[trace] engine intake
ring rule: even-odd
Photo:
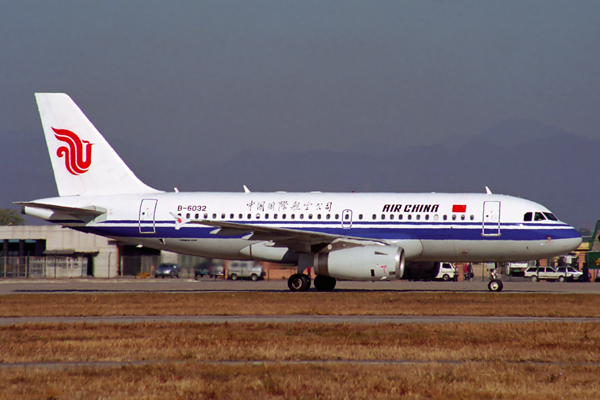
[[[401,279],[404,274],[405,264],[405,253],[403,248],[394,246],[373,246],[357,247],[333,251],[328,253],[315,254],[314,266],[314,270],[317,275],[334,277],[339,279],[372,281],[376,280],[395,279]]]

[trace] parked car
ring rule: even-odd
[[[179,266],[177,264],[171,263],[163,263],[158,266],[155,271],[155,278],[159,277],[163,278],[167,276],[172,278],[175,277],[179,278],[180,270]]]
[[[223,266],[214,264],[213,260],[207,260],[200,264],[197,264],[194,268],[194,277],[196,280],[204,276],[208,276],[212,278],[218,276],[222,276],[224,273]]]
[[[552,267],[533,267],[527,268],[524,274],[524,278],[530,278],[534,282],[541,280],[556,280],[561,282],[567,280],[570,276],[577,275],[571,272],[563,271],[562,272]],[[570,267],[560,267],[563,268],[568,268],[573,269]],[[578,272],[574,268],[573,271]]]
[[[567,281],[568,280],[572,281],[575,280],[582,280],[583,278],[583,272],[579,271],[572,267],[566,266],[562,266],[557,268],[557,271],[565,276]]]
[[[228,279],[235,280],[248,278],[254,281],[261,279],[263,279],[266,274],[261,266],[257,265],[253,262],[245,261],[232,261],[229,266],[228,271]]]
[[[436,280],[451,281],[458,281],[458,272],[456,268],[452,263],[446,262],[441,262],[439,266],[438,272],[434,279]]]

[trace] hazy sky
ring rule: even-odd
[[[448,141],[457,136],[475,136],[506,119],[530,119],[590,138],[597,138],[600,121],[600,1],[529,0],[311,1],[47,1],[5,0],[0,3],[0,132],[27,131],[42,135],[33,92],[67,92],[107,137],[143,144],[204,161],[230,157],[232,153],[263,148],[269,150],[348,149],[371,143],[394,147]]]

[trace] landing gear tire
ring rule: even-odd
[[[323,276],[317,276],[314,280],[314,284],[315,288],[319,291],[332,291],[335,287],[336,283],[336,279],[331,277]]]
[[[301,274],[293,274],[288,280],[288,286],[291,291],[296,292],[301,292],[309,290],[311,280],[307,275]]]
[[[501,292],[503,288],[503,284],[502,281],[498,280],[491,280],[488,284],[488,289],[493,292]]]

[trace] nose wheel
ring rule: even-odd
[[[488,289],[493,292],[501,292],[503,288],[503,284],[502,281],[496,279],[492,279],[488,284]]]
[[[306,291],[310,288],[311,280],[309,276],[304,274],[293,274],[288,280],[288,286],[291,291],[296,292],[302,292]]]

